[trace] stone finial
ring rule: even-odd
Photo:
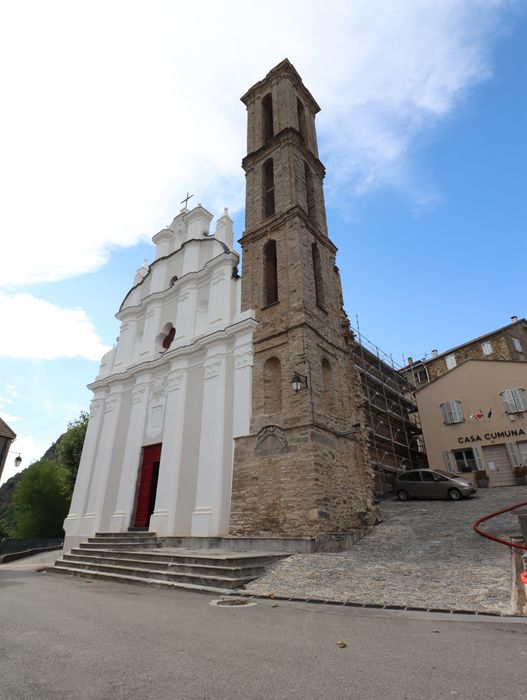
[[[215,232],[215,237],[227,245],[231,250],[233,246],[233,221],[228,213],[228,208],[225,206],[222,216],[218,219]]]
[[[135,275],[134,281],[134,285],[138,284],[139,283],[145,278],[149,271],[149,267],[148,263],[146,259],[145,258],[143,264],[139,267]]]

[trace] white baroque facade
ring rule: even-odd
[[[130,527],[147,527],[161,536],[211,536],[228,534],[229,524],[234,438],[248,433],[251,410],[252,342],[255,323],[253,311],[240,313],[240,280],[236,270],[240,259],[233,249],[233,226],[226,210],[218,220],[214,234],[209,233],[212,215],[200,205],[190,211],[185,207],[169,226],[153,237],[157,255],[152,265],[142,265],[116,316],[121,323],[117,345],[103,357],[99,373],[89,388],[94,392],[86,438],[69,514],[65,521],[65,551],[97,532],[124,532]]]

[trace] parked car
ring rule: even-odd
[[[423,498],[448,498],[457,501],[475,494],[477,489],[471,481],[462,477],[458,477],[438,469],[416,469],[398,474],[394,482],[395,491],[399,500],[405,501],[412,497]]]

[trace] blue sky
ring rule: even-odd
[[[346,309],[354,326],[358,314],[362,332],[401,364],[403,356],[423,357],[434,347],[441,351],[509,322],[511,315],[525,316],[525,277],[527,213],[527,14],[521,2],[421,3],[347,2],[314,3],[311,17],[301,18],[297,1],[268,5],[285,14],[287,29],[269,25],[275,40],[266,42],[266,14],[233,0],[218,8],[211,2],[198,3],[204,11],[175,9],[170,2],[112,2],[101,23],[102,9],[87,3],[57,2],[30,4],[32,13],[3,5],[0,42],[13,67],[7,86],[10,106],[0,124],[4,171],[0,174],[7,204],[0,215],[1,241],[0,311],[6,320],[0,345],[0,413],[20,436],[12,449],[23,454],[23,466],[36,459],[90,400],[86,384],[96,376],[100,353],[114,342],[119,329],[114,315],[142,260],[154,257],[149,239],[178,212],[187,189],[217,216],[228,205],[239,237],[243,230],[243,172],[239,165],[245,149],[245,110],[238,97],[287,55],[323,109],[317,119],[321,159],[327,167],[326,190],[330,236],[337,245]],[[245,28],[256,20],[262,23],[262,36],[252,40]],[[11,455],[3,477],[13,474]]]

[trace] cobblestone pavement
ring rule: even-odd
[[[295,555],[272,565],[263,577],[247,586],[247,590],[260,594],[273,594],[281,596],[303,596],[341,601],[510,613],[515,612],[512,599],[513,581],[513,560],[510,548],[477,535],[470,527],[477,518],[527,499],[527,486],[479,490],[477,497],[457,502],[435,500],[402,502],[390,499],[380,505],[382,521],[374,530],[346,552]],[[515,513],[500,516],[482,525],[487,532],[505,537],[522,535]]]

